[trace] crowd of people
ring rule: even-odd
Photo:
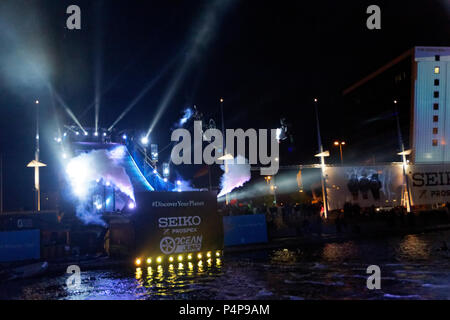
[[[424,226],[436,224],[443,224],[450,223],[450,203],[441,208],[432,210],[422,210],[414,212],[407,212],[406,208],[400,206],[389,208],[378,208],[374,206],[363,208],[356,204],[346,203],[342,210],[337,210],[328,212],[328,219],[324,219],[322,202],[318,202],[314,204],[284,203],[280,203],[269,206],[265,204],[255,205],[251,203],[235,203],[222,206],[221,211],[222,215],[241,215],[264,214],[266,218],[267,227],[269,234],[276,234],[278,230],[288,229],[295,230],[295,234],[299,235],[307,233],[322,233],[322,230],[326,225],[328,230],[332,229],[335,233],[348,232],[361,232],[361,226],[377,222],[390,227]]]

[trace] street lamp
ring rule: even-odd
[[[394,110],[396,118],[397,130],[399,147],[401,151],[397,154],[402,157],[402,164],[403,174],[407,198],[405,202],[406,202],[406,208],[408,213],[411,212],[411,197],[409,188],[409,184],[407,174],[406,172],[407,164],[406,156],[411,154],[411,150],[405,150],[401,132],[399,116],[399,111],[398,113],[397,106],[398,102],[399,101],[395,100],[393,101],[394,105]]]
[[[28,167],[33,167],[35,170],[35,190],[37,195],[37,199],[36,208],[39,213],[40,209],[40,188],[39,169],[40,167],[44,167],[47,165],[39,161],[40,150],[39,123],[39,110],[38,106],[39,104],[39,100],[35,100],[35,103],[37,107],[36,110],[36,137],[35,135],[36,142],[35,159],[30,162],[27,166]]]
[[[316,156],[321,158],[321,172],[322,192],[323,198],[324,214],[324,218],[327,219],[328,215],[328,206],[327,193],[325,173],[325,157],[329,156],[329,152],[328,151],[324,151],[323,148],[320,131],[320,127],[318,111],[318,99],[314,97],[314,104],[316,121],[317,131],[317,138],[318,142],[319,152]]]
[[[334,144],[334,146],[339,146],[340,152],[341,165],[343,165],[343,149],[341,148],[347,144],[343,141],[335,141]]]

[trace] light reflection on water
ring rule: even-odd
[[[82,285],[76,290],[68,289],[65,284],[68,275],[50,276],[4,284],[0,283],[0,299],[213,299],[450,299],[450,253],[441,249],[444,240],[450,245],[450,231],[398,237],[369,239],[274,250],[253,251],[211,259],[204,257],[201,261],[178,262],[167,265],[154,265],[130,269],[118,269],[82,272]],[[366,288],[367,267],[373,264],[380,265],[382,290],[371,291]]]

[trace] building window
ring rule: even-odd
[[[439,98],[439,91],[434,91],[434,98]]]
[[[434,73],[437,74],[441,73],[440,72],[440,68],[436,66],[434,69]]]
[[[435,110],[439,110],[439,104],[438,103],[434,103],[433,105],[433,109]]]
[[[435,115],[433,117],[433,122],[438,122],[438,117],[439,116]]]
[[[439,86],[439,82],[440,83],[439,79],[435,79],[434,81],[434,85],[437,86]]]
[[[433,134],[438,134],[438,128],[433,128]]]
[[[438,140],[437,139],[433,139],[432,141],[432,145],[434,146],[438,146]]]

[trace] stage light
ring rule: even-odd
[[[141,266],[141,260],[142,259],[138,258],[135,260],[135,264],[139,266],[140,264]]]
[[[35,104],[39,104],[39,100],[35,100]]]
[[[160,263],[158,264],[162,263],[162,257],[157,257],[157,261],[156,259],[157,263]]]
[[[178,261],[182,262],[181,261],[183,260],[183,256],[181,255],[178,256]]]
[[[166,178],[164,178],[163,181],[166,182],[169,180]]]
[[[66,137],[67,136],[67,132],[64,132],[63,136]]]
[[[125,133],[122,137],[123,140],[127,140],[127,136]]]
[[[67,159],[67,154],[65,153],[63,153],[62,156],[63,159]]]
[[[220,257],[220,251],[216,251],[216,257]]]
[[[153,171],[154,174],[157,174],[157,170],[155,168]]]
[[[103,136],[106,137],[107,135],[106,131],[105,133],[104,131]]]
[[[163,177],[168,178],[170,174],[170,170],[169,163],[163,163],[162,168],[163,166]]]
[[[98,136],[98,132],[95,132],[94,135],[95,136],[97,137]]]
[[[151,264],[152,263],[152,259],[151,258],[147,258],[146,262],[148,263],[146,264]]]
[[[177,180],[176,183],[177,185],[181,185],[181,181],[179,180]]]
[[[211,251],[207,252],[207,257],[210,258],[211,256],[211,252],[209,252]]]
[[[137,269],[136,267],[136,274],[135,276],[137,280],[141,279],[142,275],[142,270],[139,266]]]
[[[158,153],[158,145],[156,144],[151,144],[150,148],[151,152],[151,160],[156,162],[157,161],[158,161],[159,154]]]
[[[148,137],[145,136],[141,138],[141,144],[145,145],[144,146],[148,145],[149,141]]]
[[[79,133],[77,130],[75,133],[78,137]]]
[[[136,208],[134,207],[136,207],[134,202],[130,202],[128,205],[128,208],[132,210]]]
[[[192,254],[188,254],[187,259],[190,260],[192,259]]]
[[[171,255],[169,258],[169,262],[173,262],[174,259]]]
[[[88,132],[86,130],[84,133],[85,136],[88,136]]]
[[[96,179],[96,183],[99,183],[100,181],[100,179]]]
[[[107,181],[106,184],[107,188],[108,187],[111,185],[109,181]]]
[[[198,253],[197,257],[198,259],[202,259],[202,254],[200,253]]]

